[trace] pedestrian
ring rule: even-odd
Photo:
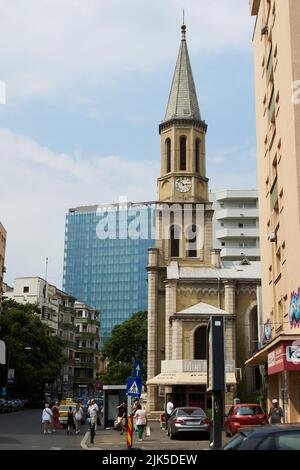
[[[122,402],[119,406],[115,407],[118,409],[117,423],[118,422],[119,429],[121,429],[120,435],[123,435],[126,430],[127,426],[127,408],[125,402]]]
[[[282,408],[280,407],[277,399],[273,399],[272,401],[272,405],[269,412],[268,417],[270,425],[271,424],[277,424],[283,422],[284,422],[284,416]]]
[[[45,403],[45,406],[42,413],[42,417],[43,433],[46,434],[51,434],[51,429],[50,431],[51,424],[53,420],[53,414],[51,409],[50,408],[48,403]]]
[[[69,406],[67,417],[67,435],[71,434],[72,433],[72,429],[74,429],[74,416],[72,408],[72,406]]]
[[[97,404],[94,399],[92,399],[88,408],[88,412],[90,419],[90,426],[95,432],[97,428],[97,420],[99,412],[99,408]]]
[[[168,421],[170,417],[174,410],[174,405],[171,400],[171,396],[168,401],[165,409],[166,425],[166,431],[168,431]]]
[[[140,402],[137,406],[137,409],[134,416],[138,432],[138,441],[142,441],[143,439],[143,434],[144,430],[147,425],[147,414],[145,410],[143,410],[141,405]]]
[[[59,419],[60,415],[59,410],[60,403],[58,402],[57,402],[53,405],[52,409],[53,417],[53,430],[60,429],[62,429],[63,428],[62,424],[61,424]]]
[[[139,399],[138,398],[134,400],[132,411],[133,419],[138,408],[138,406],[140,403]],[[133,425],[133,432],[137,432],[137,428],[136,421],[134,418]]]
[[[81,423],[83,416],[83,410],[80,403],[78,403],[77,402],[76,407],[74,414],[75,428],[75,433],[78,434],[80,433],[81,427]]]

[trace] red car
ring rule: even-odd
[[[258,404],[238,404],[231,407],[226,418],[224,426],[226,436],[232,436],[237,433],[240,428],[244,426],[259,425],[264,425],[268,423],[268,416]]]

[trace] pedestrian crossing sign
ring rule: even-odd
[[[135,397],[139,397],[141,396],[142,386],[142,381],[140,377],[129,377],[127,380],[127,382],[126,395]]]

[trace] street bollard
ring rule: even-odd
[[[128,416],[127,433],[127,449],[131,449],[132,447],[132,442],[133,436],[132,438],[133,430],[133,416],[131,415]]]

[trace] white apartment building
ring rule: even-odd
[[[221,259],[234,261],[246,259],[256,261],[260,261],[259,234],[258,193],[258,190],[224,190],[222,191],[211,191],[209,194],[209,199],[213,204],[214,213],[213,220],[213,232],[214,248],[221,249]]]

